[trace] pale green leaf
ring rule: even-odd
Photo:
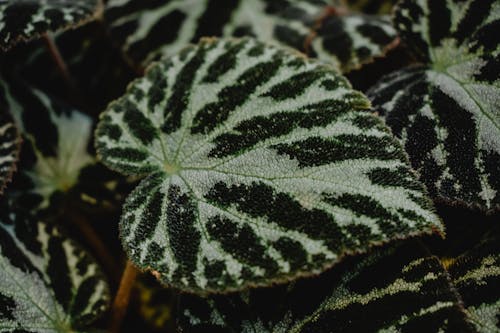
[[[500,21],[500,1],[464,1],[452,0],[444,1],[404,0],[398,7],[395,14],[395,23],[407,45],[411,47],[415,56],[421,60],[421,65],[400,70],[385,77],[368,92],[376,111],[383,115],[396,136],[402,140],[414,168],[418,171],[433,197],[439,200],[456,202],[489,210],[500,209],[500,89],[499,68],[500,46],[498,34],[498,25]]]
[[[99,267],[92,257],[73,241],[69,239],[57,229],[45,223],[37,221],[34,216],[3,207],[0,216],[0,332],[34,332],[43,333],[56,332],[60,333],[79,332],[103,313],[106,309],[110,298],[108,286]]]
[[[126,200],[120,224],[122,242],[130,259],[141,268],[154,270],[164,283],[193,292],[225,291],[289,280],[300,276],[316,274],[337,262],[348,253],[365,251],[373,245],[419,234],[440,231],[442,227],[430,204],[420,183],[416,181],[401,147],[377,118],[365,112],[370,104],[362,94],[352,89],[346,80],[331,68],[288,51],[250,39],[234,40],[208,39],[148,68],[145,77],[133,82],[124,96],[112,103],[102,115],[96,133],[96,147],[103,164],[124,174],[147,176]]]

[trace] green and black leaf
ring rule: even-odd
[[[120,43],[126,55],[136,64],[145,65],[163,55],[173,55],[190,43],[197,43],[203,36],[232,37],[250,36],[265,42],[270,42],[288,46],[329,63],[335,64],[345,72],[372,61],[373,57],[382,56],[398,43],[397,34],[389,19],[383,16],[352,13],[340,2],[323,0],[311,1],[295,1],[291,0],[279,1],[252,0],[244,1],[225,1],[215,0],[155,2],[139,0],[111,0],[106,4],[105,17],[109,24],[114,39]]]
[[[179,323],[183,332],[189,333],[202,332],[304,333],[309,332],[472,332],[472,327],[468,324],[460,302],[452,288],[447,274],[437,258],[433,257],[418,243],[409,241],[409,243],[377,249],[372,254],[348,259],[338,266],[316,278],[303,280],[284,286],[268,289],[259,289],[229,296],[214,296],[206,299],[195,296],[182,295],[180,305]]]
[[[18,159],[21,141],[19,133],[8,112],[0,106],[0,196],[7,185],[7,184],[11,179],[13,174],[16,169],[16,163]]]
[[[121,239],[130,259],[140,267],[155,270],[164,282],[185,290],[201,292],[234,290],[253,285],[264,285],[301,276],[319,273],[349,253],[364,252],[375,244],[441,230],[441,225],[420,185],[409,168],[404,152],[377,118],[363,111],[370,106],[365,97],[351,88],[345,79],[330,68],[287,51],[249,39],[236,40],[206,40],[150,67],[145,77],[134,82],[125,96],[112,103],[102,115],[96,134],[97,152],[106,165],[125,174],[147,176],[127,199],[121,220]]]
[[[500,206],[500,89],[499,69],[500,45],[497,35],[500,18],[500,1],[445,1],[405,0],[400,3],[395,13],[395,25],[404,41],[410,46],[422,64],[400,70],[387,76],[368,92],[376,111],[384,117],[386,122],[402,141],[414,167],[434,198],[480,207],[489,211],[498,210]]]
[[[14,211],[2,203],[0,214],[0,332],[73,332],[83,329],[102,314],[107,308],[110,296],[108,286],[98,265],[92,257],[76,243],[68,238],[57,228],[39,221],[30,213]]]
[[[52,32],[69,27],[73,27],[79,24],[89,21],[96,16],[101,7],[100,0],[4,0],[0,2],[0,50],[4,50],[8,49],[19,42],[28,40],[38,37],[47,32]]]

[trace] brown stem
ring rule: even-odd
[[[43,39],[46,45],[48,51],[51,57],[55,64],[58,71],[66,83],[68,87],[67,93],[69,97],[77,106],[82,107],[85,105],[82,102],[83,100],[77,88],[75,81],[71,75],[69,71],[68,67],[60,52],[58,47],[54,41],[53,37],[47,33],[43,34]]]
[[[55,43],[53,37],[46,33],[43,35],[43,39],[50,54],[58,70],[63,78],[70,86],[74,87],[74,82],[69,72],[68,67],[61,54],[58,47]]]
[[[111,313],[111,317],[109,329],[109,333],[116,333],[120,332],[120,328],[124,317],[126,313],[130,298],[131,291],[133,286],[135,282],[138,271],[132,263],[128,260],[120,282],[119,288],[117,292],[112,306]]]

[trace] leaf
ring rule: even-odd
[[[154,270],[163,282],[185,290],[198,293],[237,290],[250,286],[270,284],[319,273],[349,253],[365,251],[373,245],[418,234],[441,231],[441,224],[433,211],[421,185],[417,182],[400,147],[380,121],[365,111],[370,105],[362,94],[353,90],[345,79],[330,68],[283,49],[264,44],[252,39],[232,40],[203,39],[198,46],[193,46],[150,67],[145,77],[132,83],[124,96],[112,103],[100,117],[95,142],[98,154],[105,165],[124,174],[147,176],[126,200],[120,224],[122,242],[130,259],[141,268]]]
[[[26,331],[33,332],[75,332],[86,327],[106,310],[110,298],[108,286],[99,267],[92,257],[77,244],[51,225],[38,221],[31,215],[18,212],[2,207],[0,221],[0,332]]]
[[[7,184],[11,179],[13,174],[16,169],[16,163],[18,160],[18,156],[20,148],[20,139],[18,131],[10,117],[6,112],[6,111],[0,108],[0,195],[2,194]]]
[[[404,145],[414,168],[418,171],[432,196],[437,199],[480,207],[485,210],[498,210],[500,206],[500,117],[498,106],[500,102],[500,83],[498,69],[500,49],[495,28],[500,21],[500,1],[437,1],[411,0],[400,3],[395,15],[395,23],[407,45],[413,46],[414,54],[422,61],[422,65],[406,68],[383,77],[368,93],[376,111],[385,117],[386,122]]]
[[[163,55],[173,55],[189,43],[196,43],[203,36],[235,37],[250,36],[265,42],[272,42],[294,48],[309,55],[340,66],[343,71],[348,71],[371,61],[376,56],[382,56],[387,50],[395,45],[396,33],[389,20],[381,17],[362,15],[350,12],[337,1],[310,1],[306,0],[294,1],[264,1],[260,0],[242,1],[225,1],[215,0],[193,1],[152,2],[140,0],[111,0],[106,4],[105,17],[109,25],[112,36],[121,43],[124,52],[134,63],[144,66]]]
[[[94,15],[98,12],[101,5],[99,0],[5,0],[0,3],[0,50],[4,50],[8,49],[20,41],[24,41],[38,37],[47,32],[54,31],[81,24],[92,19]]]
[[[453,261],[448,269],[452,278],[453,283],[462,297],[471,322],[475,325],[477,331],[481,333],[500,332],[500,292],[498,286],[500,283],[500,260],[499,231],[497,227],[475,247]]]
[[[405,244],[378,249],[371,254],[352,258],[314,279],[300,280],[294,284],[266,289],[255,289],[245,293],[211,297],[206,299],[189,295],[182,295],[180,301],[179,324],[183,332],[221,332],[284,333],[329,332],[333,333],[364,332],[472,332],[466,321],[458,300],[450,285],[447,274],[436,257],[430,257],[425,250],[414,241]]]
[[[0,78],[0,104],[10,112],[24,137],[23,151],[20,166],[22,170],[10,196],[22,196],[23,203],[32,203],[39,209],[48,208],[53,193],[66,192],[77,183],[80,172],[84,167],[95,163],[95,158],[87,151],[92,131],[92,119],[86,115],[71,108],[59,102],[35,87],[28,86],[23,83],[12,78]],[[24,207],[30,209],[36,207]]]

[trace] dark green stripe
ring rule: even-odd
[[[282,62],[281,56],[275,56],[273,60],[264,63],[260,63],[245,71],[241,76],[236,79],[236,84],[222,89],[218,94],[218,101],[206,105],[198,112],[194,118],[193,125],[191,129],[191,134],[207,134],[218,125],[225,121],[234,110],[246,102],[257,88],[259,86],[265,83],[274,76],[280,67]]]
[[[299,166],[304,167],[317,166],[350,159],[359,159],[398,160],[406,162],[406,158],[399,146],[394,140],[388,137],[379,138],[362,135],[340,135],[330,139],[319,137],[311,137],[301,141],[283,144],[279,144],[272,146],[279,154],[286,155],[299,161]]]

